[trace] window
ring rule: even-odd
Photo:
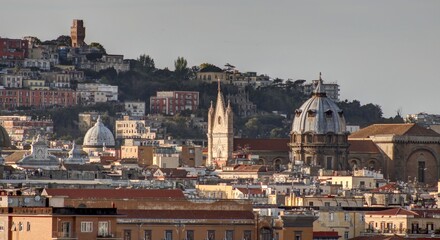
[[[308,165],[312,165],[312,156],[307,156],[306,159],[306,164]]]
[[[70,231],[71,227],[70,226],[70,222],[62,222],[61,224],[61,228],[62,234],[61,232],[62,237],[70,237]]]
[[[30,222],[27,222],[27,226],[26,230],[29,231],[31,230],[31,226]]]
[[[93,223],[91,222],[81,222],[81,232],[92,232],[93,228]]]
[[[334,221],[334,214],[335,213],[331,212],[329,214],[329,221]]]
[[[332,169],[333,166],[332,161],[333,163],[333,158],[329,156],[327,157],[326,158],[326,163],[327,169]]]
[[[324,202],[324,206],[326,207],[330,207],[330,202]]]
[[[344,233],[344,238],[345,240],[349,239],[349,233],[350,232],[346,231]]]
[[[302,232],[300,231],[295,231],[294,236],[296,237],[293,239],[298,240],[302,240]]]
[[[108,236],[109,234],[109,222],[107,221],[101,221],[99,222],[98,223],[98,236]]]
[[[349,213],[344,213],[344,221],[347,221],[345,222],[349,221]]]
[[[124,231],[124,235],[122,236],[124,236],[124,240],[131,240],[131,230],[125,229]]]
[[[152,240],[152,230],[145,230],[144,233],[144,240]]]
[[[225,235],[225,240],[233,240],[234,231],[232,230],[226,230]]]
[[[165,230],[165,240],[172,240],[173,238],[172,230]]]
[[[215,240],[215,230],[208,230],[207,233],[207,239],[210,240]]]
[[[243,235],[243,240],[251,240],[252,238],[252,234],[251,230],[244,230]]]
[[[425,181],[425,162],[423,161],[419,161],[418,164],[418,182],[424,183]]]
[[[186,233],[186,240],[194,240],[194,230],[187,230]]]

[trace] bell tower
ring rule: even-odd
[[[217,101],[214,109],[212,101],[208,113],[208,131],[207,135],[208,139],[208,157],[206,162],[206,166],[210,167],[214,167],[218,168],[227,164],[227,160],[232,159],[233,141],[233,114],[230,102],[225,106],[224,98],[221,91],[220,80],[218,80],[218,90]]]

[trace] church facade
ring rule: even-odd
[[[350,151],[348,162],[350,166],[356,166],[360,168],[367,168],[384,172],[385,177],[394,181],[415,182],[424,185],[434,186],[438,182],[440,170],[440,134],[430,129],[425,128],[416,124],[375,124],[357,131],[349,136],[350,148],[356,145],[357,151]]]

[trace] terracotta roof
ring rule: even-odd
[[[392,192],[396,190],[399,190],[397,184],[395,183],[391,183],[387,184],[378,188],[376,188],[370,191],[371,192],[376,192],[374,193],[383,192]]]
[[[170,210],[166,211],[162,210],[128,210],[118,209],[118,214],[127,215],[127,218],[133,218],[156,219],[238,219],[254,219],[254,215],[252,211],[230,211],[208,210]]]
[[[409,215],[418,216],[418,214],[416,212],[403,209],[404,208],[392,208],[390,209],[378,211],[369,212],[368,215]]]
[[[89,198],[93,199],[104,198],[127,198],[131,199],[136,198],[166,198],[181,199],[185,198],[183,192],[178,189],[169,190],[157,189],[45,189],[46,194],[44,195],[51,196],[65,196],[71,198]]]
[[[376,146],[372,140],[348,140],[349,144],[350,144],[348,149],[350,153],[358,153],[356,152],[365,153],[380,153],[380,151],[378,147]]]
[[[313,238],[331,238],[333,239],[337,237],[337,238],[341,237],[337,234],[339,233],[335,231],[314,231],[313,234]]]
[[[349,138],[367,138],[371,136],[380,135],[397,135],[402,136],[400,135],[417,136],[429,136],[440,137],[440,134],[430,129],[425,128],[413,123],[409,124],[375,124],[371,125],[349,135]]]
[[[236,165],[233,171],[236,172],[267,172],[268,170],[268,168],[266,166],[262,165]]]
[[[263,194],[263,190],[260,188],[236,188],[236,189],[244,194],[256,194],[260,195]]]
[[[280,139],[250,139],[238,138],[234,138],[233,143],[234,141],[233,147],[234,151],[240,150],[242,148],[246,146],[249,147],[249,151],[252,152],[253,150],[258,151],[276,151],[289,152],[290,150],[288,146],[290,139],[286,138]]]

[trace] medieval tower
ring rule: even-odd
[[[221,90],[220,86],[220,82],[218,82],[218,92],[217,101],[214,109],[212,102],[208,112],[208,131],[207,135],[208,139],[208,157],[206,162],[206,166],[220,167],[226,165],[228,160],[232,159],[233,143],[233,114],[232,109],[229,102],[226,108],[224,100]]]
[[[75,19],[74,21],[73,19],[73,24],[71,28],[71,41],[72,47],[80,47],[86,44],[84,42],[85,36],[85,26],[84,28],[83,20],[79,20]]]

